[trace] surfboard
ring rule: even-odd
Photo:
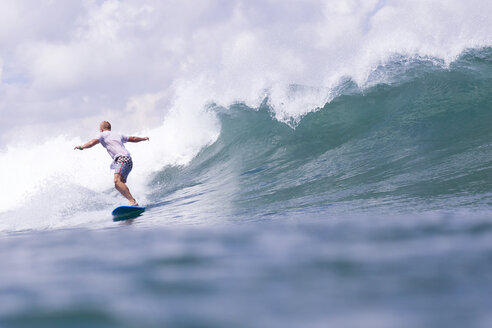
[[[113,220],[116,221],[122,220],[126,220],[138,217],[139,216],[145,211],[146,207],[144,206],[120,206],[115,208],[112,212]]]

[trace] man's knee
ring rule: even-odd
[[[120,174],[114,174],[114,184],[117,185],[121,182],[122,182],[122,178]]]
[[[122,176],[119,174],[114,174],[114,182],[115,186],[119,184],[124,184],[126,183],[126,179]]]

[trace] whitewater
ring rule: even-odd
[[[35,4],[8,2],[0,7],[0,246],[5,257],[0,275],[0,302],[10,305],[0,311],[0,325],[19,327],[32,323],[97,326],[204,326],[413,327],[417,326],[488,327],[492,322],[489,310],[492,231],[492,129],[492,3],[485,1],[411,1],[385,0],[363,1],[199,1],[193,4],[152,1],[107,1]],[[95,137],[101,120],[111,121],[114,132],[151,137],[148,143],[126,144],[135,164],[127,182],[135,198],[148,209],[142,216],[127,222],[112,222],[111,209],[126,202],[113,186],[109,158],[101,145],[81,152],[72,148]],[[53,14],[65,28],[42,19]],[[15,20],[24,15],[36,30]]]
[[[108,117],[121,132],[149,134],[153,142],[141,148],[130,149],[137,161],[131,183],[144,203],[154,191],[152,187],[154,177],[169,166],[187,166],[201,150],[224,137],[223,115],[234,115],[241,103],[253,113],[267,111],[273,119],[272,124],[281,123],[298,135],[305,129],[311,130],[313,140],[323,138],[339,151],[351,144],[337,145],[332,142],[339,138],[352,142],[346,130],[336,130],[331,127],[338,118],[326,108],[346,98],[354,117],[340,122],[350,128],[366,115],[374,117],[367,126],[378,124],[368,102],[377,101],[374,88],[380,84],[399,89],[406,82],[408,97],[396,106],[411,106],[420,100],[411,98],[428,74],[460,72],[459,61],[472,49],[487,49],[492,34],[485,5],[479,1],[473,4],[425,2],[341,1],[322,4],[314,2],[280,6],[269,4],[261,7],[243,3],[226,6],[231,17],[209,23],[201,22],[177,32],[175,38],[182,33],[193,33],[198,40],[182,46],[191,52],[181,60],[179,51],[165,62],[182,61],[168,82],[169,89],[131,97],[123,109],[108,109],[82,120],[68,119],[54,125],[47,122],[24,126],[13,124],[14,129],[4,128],[4,147],[0,154],[2,190],[0,210],[12,219],[1,219],[1,230],[34,229],[78,223],[69,219],[65,213],[73,208],[90,212],[92,203],[104,203],[107,209],[119,202],[111,193],[111,178],[108,174],[108,161],[99,150],[78,154],[65,150],[95,136],[99,118]],[[95,77],[87,66],[100,63],[86,59],[77,66],[68,61],[79,59],[81,49],[104,51],[103,57],[133,41],[136,48],[142,44],[135,37],[150,27],[127,31],[137,23],[157,25],[156,3],[138,8],[134,2],[108,2],[87,7],[87,23],[76,26],[76,35],[67,46],[44,42],[38,46],[41,50],[32,70],[47,70],[36,76],[32,84],[47,84],[44,89],[68,89],[67,104],[71,104],[77,96],[77,84]],[[11,83],[4,77],[3,127],[17,116],[9,106],[12,89],[21,89],[22,85]],[[325,152],[331,148],[327,144],[312,151],[321,156],[319,167],[313,170],[330,171],[330,162],[321,163],[323,157],[342,161],[339,156]],[[47,211],[44,220],[20,221],[15,213],[25,216],[26,211]],[[327,121],[318,124],[332,131],[319,131],[307,127],[310,112]],[[216,36],[218,42],[198,51],[192,46],[200,46],[205,33]],[[246,120],[240,129],[250,129],[238,144],[260,136]],[[437,99],[450,90],[443,89],[427,97]],[[368,98],[353,105],[349,103],[366,92]],[[250,148],[250,152],[238,156],[255,158],[257,150]],[[54,67],[49,56],[65,58]],[[489,67],[481,67],[477,75],[489,73]],[[398,108],[388,109],[387,115],[397,115]],[[262,17],[273,17],[260,25],[258,20]],[[478,56],[488,56],[488,50],[478,51]],[[433,109],[409,108],[415,110],[429,113]],[[78,75],[85,66],[88,77]],[[111,45],[100,45],[103,40],[112,40]],[[134,23],[125,22],[124,17],[133,17]],[[302,161],[307,152],[292,160]],[[257,167],[268,166],[257,160]],[[281,11],[278,15],[268,14],[276,10]],[[160,125],[155,117],[163,117]],[[164,32],[163,40],[171,36]],[[209,11],[204,17],[213,16]],[[479,98],[472,101],[487,101]],[[392,138],[387,134],[380,137]]]

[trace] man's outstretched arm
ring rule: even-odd
[[[92,140],[83,145],[74,147],[74,149],[78,149],[81,150],[93,147],[94,146],[99,143],[99,140],[97,139],[92,139]]]
[[[128,142],[132,142],[135,143],[143,141],[149,140],[149,137],[141,137],[131,136],[129,137],[128,138]]]

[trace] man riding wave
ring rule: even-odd
[[[83,145],[74,147],[74,149],[78,149],[81,150],[93,147],[99,143],[105,148],[113,160],[111,165],[111,169],[114,170],[114,181],[115,187],[129,202],[129,206],[138,206],[137,202],[131,194],[129,189],[126,184],[127,178],[132,169],[133,165],[132,159],[130,154],[123,144],[129,142],[137,143],[138,142],[149,140],[148,137],[127,136],[118,134],[111,131],[111,125],[107,120],[100,123],[100,134],[95,138]]]

